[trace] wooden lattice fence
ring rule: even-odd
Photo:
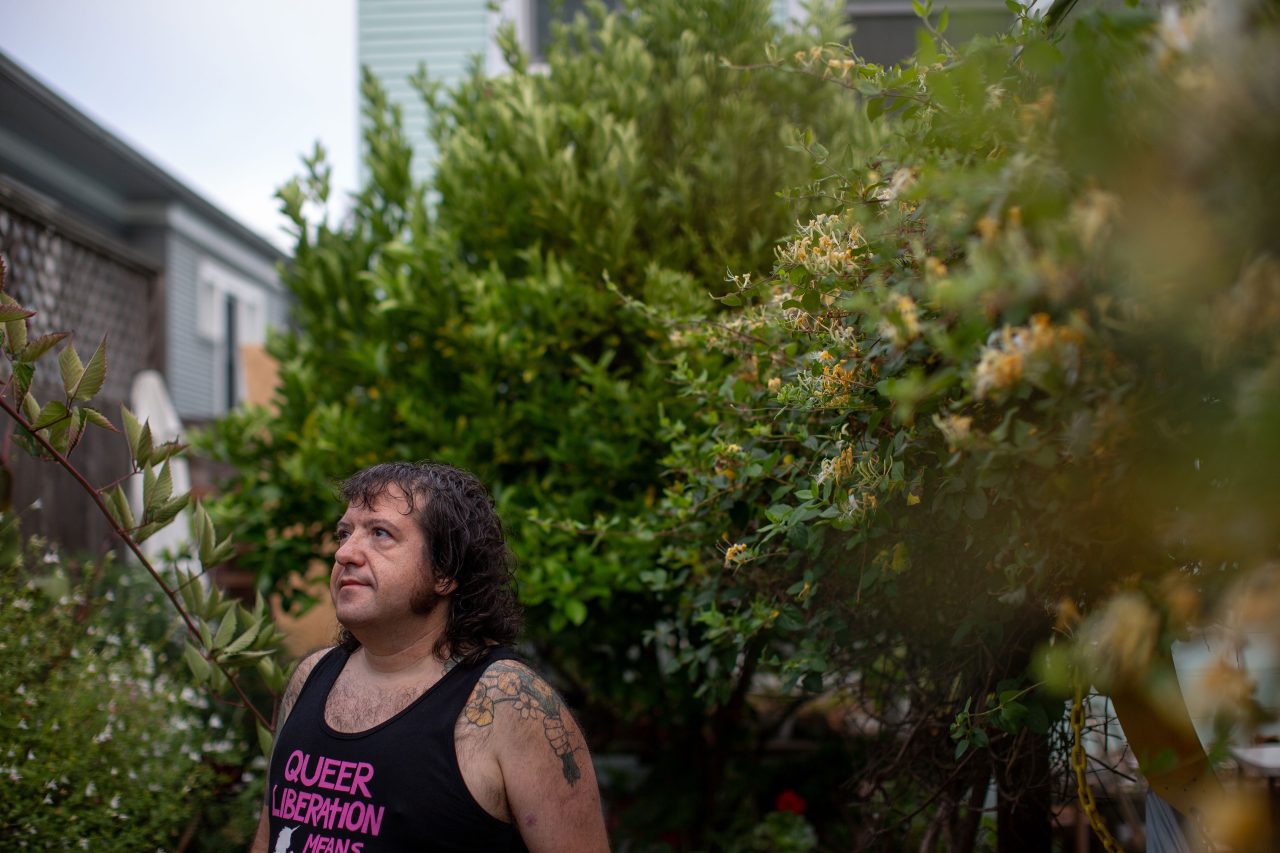
[[[164,335],[162,278],[159,267],[122,243],[82,223],[9,182],[0,182],[0,248],[8,267],[6,291],[24,305],[39,312],[30,320],[32,336],[57,331],[73,331],[76,348],[86,359],[105,335],[108,348],[108,378],[94,405],[118,423],[120,405],[127,402],[133,377],[143,368],[163,369]],[[97,552],[113,547],[108,526],[77,484],[51,463],[32,460],[13,447],[8,463],[14,479],[13,507],[22,514],[23,532],[42,534],[69,550]],[[122,437],[91,428],[72,458],[93,483],[104,484],[122,476],[127,472],[127,452]],[[42,403],[63,393],[52,355],[42,362],[32,391]],[[11,425],[5,422],[0,428],[7,435]]]

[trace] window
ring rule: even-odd
[[[213,345],[213,358],[211,384],[215,411],[225,411],[238,405],[245,398],[245,378],[240,348],[246,345],[262,344],[265,340],[266,326],[266,299],[259,288],[225,267],[207,259],[201,259],[197,275],[197,329],[199,337]]]

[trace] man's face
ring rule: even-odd
[[[426,618],[439,602],[441,593],[427,564],[425,538],[416,518],[409,513],[409,504],[399,487],[392,486],[368,507],[350,506],[338,523],[336,534],[339,545],[331,578],[331,591],[338,619],[348,629],[358,633],[360,628],[384,629],[411,625]]]

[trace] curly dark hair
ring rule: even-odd
[[[409,514],[414,516],[425,537],[427,565],[436,577],[452,579],[456,585],[449,599],[445,634],[436,643],[434,653],[441,659],[452,656],[467,664],[481,659],[489,646],[512,644],[520,631],[521,616],[516,594],[514,557],[507,545],[502,524],[489,491],[473,474],[446,464],[425,461],[383,463],[363,469],[339,485],[339,495],[350,505],[368,509],[394,485],[407,497]],[[360,643],[344,625],[339,633],[339,645],[351,653]]]

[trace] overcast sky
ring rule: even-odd
[[[355,186],[357,154],[357,101],[355,0],[0,0],[0,49],[76,107],[201,194],[283,248],[289,248],[272,195],[277,186],[300,170],[300,158],[319,139],[329,151],[334,170],[335,198],[343,198]]]

